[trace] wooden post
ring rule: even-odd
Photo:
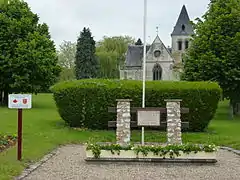
[[[17,155],[17,159],[20,161],[22,157],[22,109],[18,109],[18,142]]]

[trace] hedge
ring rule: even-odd
[[[108,121],[116,120],[116,114],[112,113],[108,113],[108,107],[116,107],[116,99],[132,99],[131,106],[134,107],[141,107],[142,99],[142,81],[124,80],[114,80],[92,79],[86,79],[84,80],[78,80],[58,83],[51,88],[58,111],[63,120],[72,127],[82,127],[92,129],[107,129]],[[222,91],[218,84],[213,82],[195,82],[173,81],[150,81],[146,83],[146,107],[166,107],[165,99],[182,99],[181,107],[186,107],[190,109],[190,113],[182,115],[182,121],[188,121],[190,126],[189,131],[204,131],[215,114]]]

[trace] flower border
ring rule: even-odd
[[[202,152],[210,153],[215,152],[219,149],[216,145],[212,144],[203,144],[205,145],[192,144],[174,145],[169,144],[164,146],[162,145],[154,145],[148,146],[150,145],[143,146],[139,145],[135,146],[135,145],[122,146],[118,144],[110,144],[102,145],[98,144],[94,143],[96,144],[85,144],[87,145],[86,149],[87,151],[91,150],[94,156],[94,158],[100,158],[101,152],[101,150],[104,150],[111,151],[112,154],[116,154],[120,155],[120,151],[122,150],[126,151],[131,150],[133,150],[137,156],[140,152],[143,156],[147,156],[149,152],[151,152],[155,155],[165,158],[166,155],[169,154],[170,158],[174,158],[176,156],[180,156],[180,152],[182,152],[186,154],[193,152],[195,153]]]
[[[15,145],[17,140],[17,136],[15,135],[4,135],[0,134],[0,153],[4,151],[10,147]]]

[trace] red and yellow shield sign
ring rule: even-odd
[[[22,102],[23,100],[23,104],[27,104],[27,99],[23,99]]]

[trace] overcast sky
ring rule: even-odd
[[[137,39],[139,37],[143,39],[143,4],[144,0],[26,0],[34,13],[38,14],[41,22],[46,22],[49,26],[51,35],[57,46],[64,40],[75,42],[80,32],[83,28],[85,26],[90,28],[96,41],[100,40],[103,36],[111,36],[128,35]],[[210,0],[148,0],[147,34],[147,41],[149,42],[153,41],[156,35],[156,27],[159,26],[159,35],[166,46],[171,46],[171,33],[179,15],[183,4],[185,4],[191,20],[197,17],[201,17],[206,11]]]

